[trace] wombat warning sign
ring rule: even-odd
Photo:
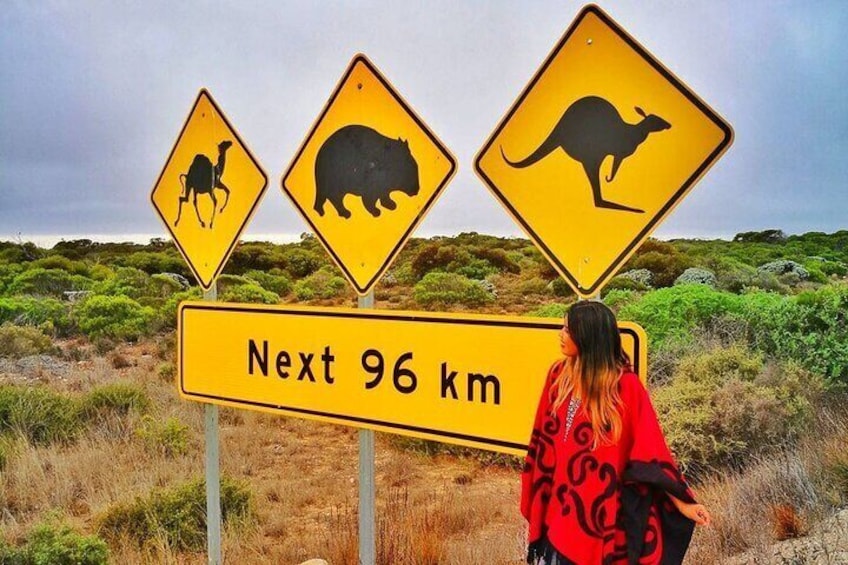
[[[456,160],[405,101],[364,55],[356,55],[282,178],[282,188],[347,278],[359,294],[367,294],[389,266],[454,174],[456,169]]]

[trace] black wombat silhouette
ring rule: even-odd
[[[212,217],[208,228],[213,228],[217,204],[217,200],[214,193],[215,188],[225,191],[225,201],[220,211],[223,212],[229,200],[230,190],[221,180],[224,171],[226,151],[233,145],[229,139],[218,144],[218,161],[214,166],[210,159],[202,154],[197,154],[194,158],[188,172],[180,175],[180,181],[182,185],[182,192],[180,196],[178,214],[174,226],[176,227],[179,223],[183,204],[188,201],[190,194],[194,194],[193,204],[201,227],[206,227],[200,215],[197,205],[197,195],[204,193],[209,194],[213,203]]]
[[[378,200],[387,210],[394,210],[397,206],[390,196],[390,191],[399,190],[410,196],[418,195],[419,188],[418,165],[411,153],[407,141],[389,138],[366,126],[353,124],[342,127],[327,138],[318,151],[315,164],[316,195],[314,209],[319,215],[324,216],[324,205],[328,199],[342,218],[350,218],[351,212],[345,208],[343,200],[346,194],[359,195],[367,211],[374,217],[378,217],[382,211],[377,207]]]
[[[634,125],[625,122],[617,110],[608,100],[595,96],[587,96],[576,101],[568,107],[545,141],[529,157],[517,162],[510,161],[501,149],[502,158],[512,167],[521,168],[533,165],[558,148],[563,149],[567,155],[582,164],[591,186],[596,207],[643,213],[644,211],[605,200],[601,193],[601,166],[606,156],[613,156],[611,175],[605,179],[608,183],[613,181],[623,160],[632,155],[650,133],[668,129],[672,126],[663,119],[653,114],[647,115],[639,106],[634,109],[643,119]]]

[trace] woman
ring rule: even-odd
[[[600,302],[584,301],[571,306],[559,338],[564,358],[551,367],[541,397],[522,476],[521,511],[529,523],[528,563],[535,565],[565,565],[681,563],[696,524],[709,525],[711,516],[704,506],[696,503],[667,446],[650,399],[638,376],[632,372],[627,355],[623,352],[615,315]]]

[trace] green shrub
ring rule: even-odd
[[[151,407],[151,401],[143,388],[136,384],[128,382],[116,382],[97,387],[86,394],[80,402],[80,414],[89,421],[96,421],[106,419],[111,416],[125,416],[131,412],[144,413]]]
[[[120,340],[134,340],[152,332],[151,324],[154,320],[156,315],[154,309],[142,306],[134,300],[126,296],[93,296],[86,299],[74,312],[74,318],[81,331],[90,338],[105,337]]]
[[[44,445],[56,442],[68,442],[75,438],[81,427],[81,422],[77,403],[72,399],[42,387],[4,385],[0,387],[0,432],[7,431],[18,433],[33,444]]]
[[[781,283],[776,275],[770,272],[762,271],[735,259],[723,257],[714,261],[718,267],[717,278],[717,285],[720,289],[735,293],[740,293],[750,290],[757,289],[772,292],[787,293],[790,289]]]
[[[256,242],[240,242],[236,247],[227,263],[227,271],[231,273],[236,273],[241,274],[252,269],[265,271],[273,268],[278,267],[284,263],[283,254],[283,249],[279,246],[266,242],[254,241]]]
[[[278,304],[280,301],[280,297],[272,291],[266,290],[257,284],[245,284],[234,286],[230,288],[222,294],[220,300],[224,302],[256,303],[263,304]]]
[[[796,437],[812,414],[812,408],[823,388],[822,380],[794,364],[765,364],[761,356],[739,346],[724,349],[718,348],[685,357],[679,364],[670,383],[653,392],[653,401],[663,426],[668,443],[681,463],[694,473],[740,463],[746,458],[778,449]]]
[[[643,288],[639,289],[644,290],[650,288],[653,281],[653,275],[650,270],[644,268],[640,269],[632,269],[618,274],[611,282],[619,280],[619,284],[626,284],[625,281],[631,281]],[[627,287],[619,287],[623,289]]]
[[[475,306],[484,304],[494,300],[494,296],[482,286],[471,280],[456,273],[429,272],[413,287],[413,297],[420,305],[431,306],[435,304],[462,304],[470,306]]]
[[[479,258],[469,257],[467,262],[465,264],[449,269],[451,271],[471,279],[482,280],[488,276],[499,271],[484,260]]]
[[[343,278],[336,275],[329,269],[321,269],[298,281],[294,285],[293,291],[297,299],[303,301],[317,299],[328,299],[336,297],[344,293],[348,286],[346,282]]]
[[[244,277],[254,280],[265,289],[274,293],[281,297],[286,295],[291,291],[292,285],[291,279],[281,270],[274,268],[267,272],[255,270],[251,270],[245,273]]]
[[[156,316],[158,321],[158,325],[164,329],[175,329],[177,325],[177,314],[179,303],[188,300],[198,300],[202,298],[203,294],[202,290],[198,287],[193,287],[184,291],[175,293],[168,297],[158,310]]]
[[[571,304],[559,303],[554,303],[552,304],[546,304],[535,309],[527,313],[528,316],[539,317],[547,317],[556,318],[563,320],[566,313]]]
[[[830,385],[848,385],[848,284],[841,283],[826,286],[814,291],[803,292],[794,297],[785,298],[764,293],[743,296],[745,316],[750,326],[750,339],[755,347],[784,359],[793,359],[810,370],[826,377]]]
[[[550,282],[549,285],[551,291],[556,297],[564,298],[575,295],[572,289],[566,281],[562,277],[557,277]]]
[[[170,382],[174,380],[176,373],[175,365],[171,362],[162,362],[157,368],[157,373],[160,379],[166,382]]]
[[[758,271],[768,272],[779,276],[791,273],[797,276],[801,280],[806,280],[809,276],[809,272],[800,264],[794,261],[783,259],[764,264],[758,267]]]
[[[61,270],[74,275],[89,276],[89,270],[86,264],[81,261],[75,261],[61,255],[51,255],[36,260],[30,263],[29,267],[32,268],[56,269]]]
[[[0,542],[0,563],[11,565],[107,565],[109,561],[109,552],[107,544],[101,539],[96,536],[84,536],[77,533],[66,525],[47,523],[35,527],[28,535],[25,544],[20,548],[5,547]]]
[[[430,243],[421,248],[411,262],[410,267],[416,279],[419,280],[428,273],[435,270],[444,270],[447,266],[454,258],[451,254],[451,250],[444,249],[437,243]]]
[[[312,251],[296,247],[287,250],[283,253],[282,257],[286,270],[293,278],[301,278],[309,275],[319,270],[325,263],[321,256]]]
[[[149,296],[153,294],[153,283],[149,274],[139,269],[132,267],[118,267],[112,276],[94,285],[92,290],[97,294],[110,295],[114,296],[119,295],[127,296],[136,300],[145,296]]]
[[[166,298],[177,292],[179,292],[188,288],[188,280],[184,277],[175,273],[157,273],[150,276],[150,285],[155,295],[161,298]]]
[[[22,358],[27,356],[50,352],[54,350],[51,338],[43,333],[39,328],[24,326],[16,326],[7,322],[0,326],[0,357]]]
[[[12,295],[24,295],[49,296],[62,299],[64,291],[86,290],[91,287],[93,281],[79,275],[73,275],[65,271],[57,269],[31,268],[16,276],[7,287],[6,293]]]
[[[741,300],[737,295],[713,289],[704,285],[680,285],[674,287],[661,289],[646,293],[638,300],[625,305],[619,311],[619,319],[637,322],[645,329],[649,337],[649,347],[664,347],[668,341],[691,341],[691,332],[698,326],[707,328],[713,323],[725,316],[740,316],[742,312]]]
[[[147,449],[169,458],[187,453],[189,445],[189,427],[181,423],[177,418],[169,417],[165,422],[148,415],[143,417],[139,426],[135,431],[136,436],[141,439]]]
[[[691,266],[689,260],[685,255],[681,254],[670,244],[653,240],[648,240],[627,264],[628,269],[648,269],[652,274],[652,284],[656,287],[667,287],[673,285],[675,279],[681,275],[687,267]]]
[[[604,292],[616,290],[633,291],[647,291],[650,287],[637,279],[622,275],[619,275],[610,280],[610,282],[604,286],[603,290]],[[644,270],[640,270],[644,272],[650,275],[650,271]]]
[[[843,277],[848,275],[848,266],[841,261],[832,261],[820,258],[818,258],[819,260],[815,262],[811,262],[807,267],[809,269],[814,266],[818,268],[822,273],[828,276],[832,276]]]
[[[138,497],[132,502],[113,505],[99,520],[99,533],[109,540],[128,539],[135,540],[140,547],[153,543],[162,538],[170,548],[179,551],[200,551],[206,546],[206,504],[205,481],[201,478],[179,486],[156,490],[146,497]],[[223,478],[220,489],[222,520],[225,524],[247,519],[250,512],[250,492],[245,485]]]
[[[0,323],[10,322],[17,325],[41,326],[49,321],[61,335],[66,335],[71,332],[72,324],[69,315],[69,305],[53,298],[15,297],[0,298]]]
[[[603,300],[604,304],[617,313],[625,306],[639,299],[640,295],[632,290],[626,289],[605,289]]]
[[[166,272],[178,273],[184,276],[191,276],[185,262],[178,255],[162,252],[141,251],[132,253],[126,256],[119,257],[115,263],[123,266],[130,267],[143,271],[150,275]]]
[[[11,282],[24,270],[24,265],[19,263],[7,264],[0,262],[0,293],[5,294],[6,289]]]
[[[717,283],[716,275],[711,270],[696,267],[692,267],[687,269],[674,281],[674,285],[689,284],[703,284],[712,287],[716,287]]]

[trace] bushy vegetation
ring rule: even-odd
[[[55,443],[69,443],[75,440],[86,426],[99,424],[106,420],[123,418],[132,412],[142,414],[150,408],[151,402],[148,396],[139,386],[132,383],[118,382],[96,387],[86,394],[73,396],[40,386],[0,385],[0,439],[11,434],[22,438],[34,445],[47,445]]]
[[[112,338],[122,340],[134,340],[151,333],[151,323],[155,319],[156,313],[153,308],[143,306],[128,296],[120,295],[114,296],[96,295],[88,298],[74,310],[74,319],[81,332],[91,338]]]
[[[136,436],[142,441],[148,450],[159,453],[166,457],[172,457],[185,454],[188,450],[190,438],[188,426],[172,416],[163,421],[146,414],[135,432]]]
[[[70,441],[75,438],[81,427],[78,406],[74,399],[44,387],[0,385],[0,434],[10,432],[26,438],[30,443],[38,445]]]
[[[811,415],[811,408],[824,388],[822,380],[793,363],[766,364],[761,356],[738,346],[719,348],[691,355],[681,360],[670,384],[654,390],[653,401],[665,429],[667,441],[681,463],[693,474],[701,474],[704,470],[742,463],[742,459],[763,454],[793,440]]]
[[[82,398],[79,407],[81,416],[88,420],[100,420],[114,416],[122,417],[133,411],[140,414],[147,412],[152,404],[143,388],[136,384],[128,382],[113,382],[95,388]]]
[[[485,287],[477,281],[467,278],[461,274],[444,272],[431,272],[424,276],[415,286],[413,290],[413,295],[416,301],[423,306],[430,307],[438,304],[445,305],[462,304],[472,306],[485,304],[494,300],[494,295]]]
[[[67,525],[53,522],[36,526],[28,535],[23,545],[19,547],[6,546],[0,539],[0,563],[7,565],[107,565],[109,558],[109,550],[105,541],[96,536],[86,536],[78,534]]]
[[[343,278],[337,275],[331,269],[325,268],[314,272],[296,282],[294,285],[293,291],[296,298],[301,301],[306,301],[316,299],[330,299],[343,295],[347,289],[348,284]]]
[[[53,346],[51,337],[45,334],[40,328],[14,325],[9,323],[4,323],[0,328],[0,357],[6,357],[19,358],[27,356],[49,352],[53,350]]]
[[[0,323],[10,322],[16,325],[27,326],[38,326],[43,327],[47,324],[52,325],[61,336],[70,332],[72,326],[69,315],[70,305],[53,298],[37,298],[29,296],[0,297]]]
[[[198,551],[206,546],[206,504],[205,481],[199,478],[182,485],[155,490],[146,497],[138,497],[130,502],[117,504],[108,509],[99,520],[98,530],[106,539],[113,540],[124,538],[136,541],[140,547],[163,539],[168,546],[179,551]],[[220,487],[222,523],[227,524],[246,520],[250,514],[250,492],[244,484],[223,478]]]
[[[740,234],[732,241],[647,241],[603,290],[603,300],[623,318],[641,323],[648,333],[651,394],[669,443],[691,479],[742,474],[786,458],[783,450],[796,449],[818,433],[821,445],[809,477],[822,506],[842,507],[848,499],[848,460],[844,418],[831,422],[836,432],[811,432],[810,421],[825,406],[844,404],[848,375],[848,232],[790,236],[773,230]],[[154,485],[166,484],[198,450],[194,417],[156,409],[147,393],[153,386],[173,387],[176,314],[178,302],[203,295],[174,246],[159,239],[146,244],[101,244],[83,240],[60,243],[48,251],[29,244],[0,243],[0,358],[5,367],[27,366],[26,356],[41,353],[62,356],[61,362],[91,364],[92,351],[107,354],[106,371],[147,363],[156,373],[142,385],[123,380],[82,393],[77,382],[67,382],[70,394],[39,385],[0,386],[0,469],[12,477],[2,506],[27,521],[50,504],[27,497],[20,478],[69,476],[58,462],[86,447],[114,440],[170,470],[157,469]],[[379,308],[468,310],[561,318],[575,298],[569,287],[528,240],[471,234],[410,240],[375,290]],[[218,282],[218,300],[272,304],[299,301],[325,305],[348,305],[354,295],[315,237],[303,236],[299,242],[283,245],[253,242],[238,245]],[[57,489],[56,498],[73,497],[75,523],[94,524],[117,552],[137,544],[139,555],[152,556],[166,548],[167,557],[202,550],[205,538],[205,494],[201,480],[162,490],[106,508],[86,508],[89,500],[73,484]],[[16,531],[0,544],[1,563],[62,563],[106,562],[105,545],[96,537],[86,538],[54,523],[48,535]],[[478,480],[478,469],[490,464],[514,466],[519,460],[487,452],[392,436],[391,445],[426,456],[444,454],[472,458],[473,471],[455,476],[456,485]],[[222,494],[227,522],[249,516],[251,502],[247,488],[225,480]],[[143,361],[127,351],[149,349],[149,343],[132,348],[116,345],[155,333],[161,348],[157,359]],[[746,489],[740,500],[765,499],[782,489],[783,474],[770,474],[768,483]],[[288,491],[257,489],[267,501],[290,501]],[[238,466],[245,475],[259,477],[252,465]],[[241,416],[232,416],[233,430],[245,423]],[[48,453],[44,458],[31,457],[30,448]]]
[[[731,293],[715,290],[705,285],[680,285],[673,287],[660,289],[645,294],[638,300],[632,301],[622,306],[619,312],[620,319],[633,321],[641,325],[648,332],[650,348],[663,348],[676,341],[686,341],[691,339],[692,331],[698,327],[708,327],[722,316],[738,316],[742,313],[741,298]]]

